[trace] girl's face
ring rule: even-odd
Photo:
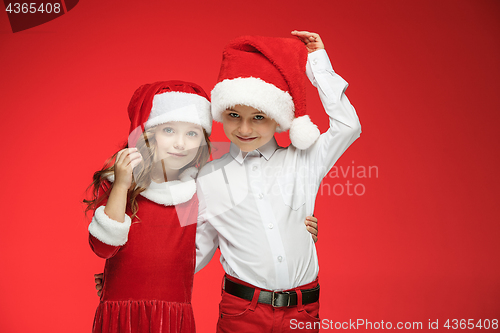
[[[205,141],[202,127],[195,124],[184,122],[169,122],[157,126],[155,130],[155,137],[157,145],[157,158],[156,162],[162,159],[166,168],[174,170],[178,170],[190,163],[195,157],[201,144],[206,144]]]

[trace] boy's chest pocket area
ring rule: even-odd
[[[288,206],[294,210],[296,210],[305,204],[306,197],[305,192],[305,186],[304,179],[292,173],[290,174],[281,175],[277,178],[281,194],[284,204]]]

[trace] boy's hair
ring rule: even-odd
[[[137,216],[138,209],[137,196],[147,188],[152,180],[151,174],[156,156],[156,151],[157,143],[155,137],[155,133],[156,125],[146,130],[138,139],[136,146],[143,157],[143,161],[136,167],[133,173],[133,180],[131,186],[128,191],[127,203],[131,210],[133,218]],[[107,177],[114,175],[114,164],[118,152],[115,152],[106,162],[102,169],[95,172],[93,176],[93,180],[87,190],[91,190],[91,199],[82,201],[87,205],[85,212],[97,209],[103,201],[109,197],[113,185],[107,181]],[[200,169],[207,163],[211,153],[211,147],[208,134],[204,128],[203,132],[206,144],[201,144],[194,159],[184,167],[180,169],[180,173],[188,168],[193,167]],[[127,144],[121,149],[128,148]]]

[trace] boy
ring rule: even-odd
[[[321,181],[344,151],[360,134],[360,124],[354,109],[344,94],[347,83],[333,71],[320,36],[316,33],[292,31],[298,39],[290,39],[247,36],[234,39],[225,49],[218,82],[212,91],[212,113],[214,120],[222,122],[225,134],[231,141],[230,153],[207,164],[200,172],[197,182],[197,191],[200,202],[197,235],[197,270],[208,263],[218,246],[221,252],[221,261],[225,273],[217,332],[285,332],[304,327],[315,333],[319,330],[319,307],[318,262],[314,244],[302,224],[306,215],[312,215],[316,195]],[[330,121],[330,128],[320,136],[317,128],[305,114],[305,72],[317,90]],[[273,133],[289,129],[292,146],[284,148],[278,146]]]

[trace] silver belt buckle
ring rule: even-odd
[[[276,299],[275,295],[283,294],[287,294],[288,296],[288,300],[287,305],[283,305],[289,307],[290,305],[290,301],[291,297],[290,296],[290,292],[279,292],[273,291],[272,295],[272,299],[271,304],[273,307],[277,307],[275,304],[275,299]],[[279,307],[281,307],[281,306],[277,306]]]

